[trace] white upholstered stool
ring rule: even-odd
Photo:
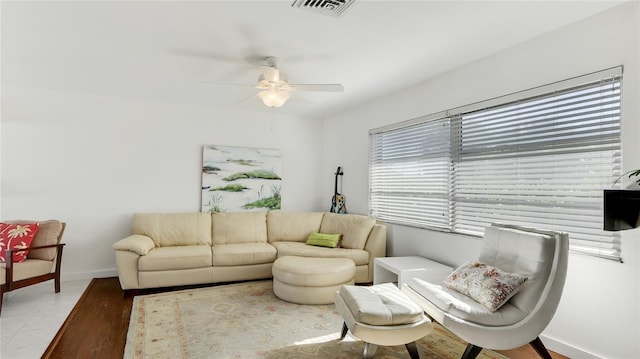
[[[341,336],[343,340],[348,330],[355,337],[365,342],[363,358],[373,358],[378,345],[386,346],[405,345],[412,359],[418,359],[419,355],[415,341],[429,334],[432,330],[432,324],[430,319],[424,315],[422,309],[390,282],[369,287],[357,286],[344,286],[335,293],[335,303],[337,308],[344,320]]]
[[[356,271],[355,264],[351,259],[343,258],[324,258],[289,256],[284,256],[277,259],[273,264],[272,269],[274,294],[279,298],[286,301],[299,304],[332,304],[334,294],[343,285],[353,284]]]

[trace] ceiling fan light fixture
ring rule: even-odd
[[[264,58],[265,65],[259,66],[262,71],[258,78],[258,83],[252,87],[259,91],[257,94],[265,106],[275,108],[283,106],[290,97],[290,91],[297,91],[335,92],[344,92],[344,87],[340,84],[290,84],[280,71],[276,64],[277,59],[272,56]]]
[[[265,90],[258,93],[258,95],[263,102],[266,106],[271,107],[277,108],[283,106],[290,96],[290,92],[274,89],[268,89],[270,90]]]

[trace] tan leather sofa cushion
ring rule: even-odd
[[[215,245],[238,243],[267,243],[266,212],[239,212],[235,213],[212,213],[213,241]]]
[[[213,262],[213,266],[229,266],[250,265],[268,263],[275,261],[277,255],[276,248],[267,243],[237,243],[233,244],[218,245],[212,246]]]
[[[32,247],[57,244],[59,235],[63,229],[62,222],[57,220],[47,220],[43,221],[27,220],[17,220],[13,221],[6,221],[5,223],[19,224],[34,223],[39,223],[38,230],[34,239],[31,244]],[[26,258],[39,259],[50,261],[54,259],[56,254],[56,248],[49,248],[51,249],[30,250]]]
[[[203,244],[211,245],[211,217],[209,213],[199,213],[194,213],[154,214],[145,214],[137,213],[133,215],[132,230],[134,234],[141,234],[150,237],[154,242],[157,247],[198,245]]]
[[[178,270],[206,267],[212,267],[212,262],[211,247],[208,245],[191,245],[187,246],[171,246],[155,248],[146,255],[140,257],[137,268],[141,271],[155,271]]]
[[[345,248],[360,249],[364,249],[367,239],[375,223],[375,219],[366,216],[345,214],[326,213],[323,218],[322,224],[320,230],[321,233],[342,234],[341,247]]]
[[[289,256],[314,257],[317,258],[347,258],[353,260],[356,265],[367,265],[369,262],[369,251],[358,249],[336,248],[331,248],[314,246],[299,242],[286,242],[282,241],[273,243],[273,245],[277,250],[278,257]]]
[[[302,242],[306,241],[310,233],[319,231],[324,213],[319,212],[299,213],[285,213],[278,211],[270,211],[267,215],[267,223],[268,239],[270,243],[278,241],[293,241]]]
[[[53,262],[39,259],[28,259],[23,262],[14,264],[13,271],[13,282],[33,277],[50,273],[53,271]],[[0,285],[6,283],[6,263],[0,263]]]

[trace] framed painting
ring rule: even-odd
[[[203,149],[202,164],[202,191],[201,212],[210,212],[264,211],[277,209],[281,209],[281,184],[282,160],[280,150],[276,149],[270,149],[209,145],[204,145]]]

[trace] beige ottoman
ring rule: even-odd
[[[335,293],[335,304],[344,321],[340,339],[344,339],[348,331],[355,337],[365,342],[363,358],[373,358],[378,345],[385,346],[405,345],[412,359],[420,359],[415,341],[429,334],[432,330],[432,321],[424,315],[422,309],[394,285],[390,283],[385,283],[369,287],[355,286],[345,286]]]
[[[353,284],[356,271],[355,264],[352,260],[345,258],[323,258],[288,256],[284,256],[277,259],[273,264],[272,270],[273,278],[273,292],[279,298],[289,302],[301,304],[329,304],[333,303],[334,294],[342,285]]]

